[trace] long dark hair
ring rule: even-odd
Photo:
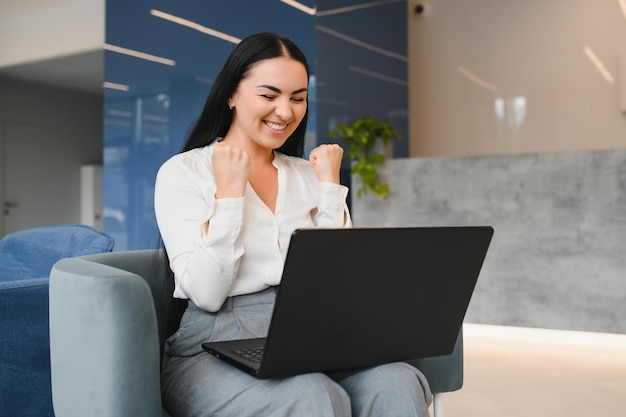
[[[207,98],[203,108],[185,142],[181,152],[203,147],[212,143],[219,137],[225,136],[232,122],[233,115],[228,106],[228,101],[237,88],[240,82],[255,63],[264,60],[284,56],[290,57],[302,63],[305,68],[308,78],[310,74],[307,61],[303,53],[291,40],[274,33],[265,32],[252,35],[244,39],[234,48],[216,79]],[[169,302],[164,313],[166,318],[166,336],[170,335],[176,330],[187,305],[186,300],[176,299],[172,296],[175,283],[173,273],[169,267],[167,250],[160,251],[167,276],[164,292],[169,295]],[[278,151],[286,155],[302,157],[304,152],[304,141],[308,116],[308,105],[307,110],[300,124]],[[161,239],[160,247],[165,248]]]
[[[275,33],[264,32],[252,35],[244,39],[234,48],[216,79],[207,98],[202,111],[189,135],[183,147],[182,152],[203,147],[213,142],[216,138],[225,136],[232,122],[233,115],[228,106],[228,101],[237,88],[240,82],[255,63],[264,60],[284,56],[290,57],[302,63],[306,70],[307,78],[310,74],[307,61],[301,50],[290,40]],[[304,140],[308,116],[308,107],[303,119],[296,129],[278,151],[291,156],[302,156],[304,149]]]

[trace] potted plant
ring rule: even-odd
[[[392,139],[401,140],[400,136],[386,120],[378,119],[369,116],[358,119],[349,124],[339,123],[337,128],[328,133],[330,137],[343,139],[348,147],[348,157],[352,162],[351,175],[358,175],[362,180],[363,184],[357,191],[358,198],[370,191],[382,199],[388,197],[390,190],[387,183],[378,179],[378,171],[377,167],[385,161],[384,149]]]

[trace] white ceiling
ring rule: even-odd
[[[68,56],[60,57],[48,60],[28,63],[10,67],[0,67],[0,76],[33,82],[90,93],[102,94],[102,89],[104,66],[104,51],[100,49]],[[0,0],[0,20],[8,20],[17,15],[27,14],[39,9],[57,6],[67,2],[67,0]]]
[[[63,3],[63,0],[1,0],[0,9],[3,18],[12,15],[28,12],[45,7],[52,5],[55,3]]]

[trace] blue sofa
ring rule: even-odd
[[[49,324],[49,274],[55,262],[65,258],[113,251],[114,242],[111,237],[91,227],[83,225],[61,225],[33,228],[10,234],[0,240],[0,416],[29,417],[42,417],[53,416],[50,375]]]

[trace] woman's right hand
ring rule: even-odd
[[[214,145],[212,160],[213,171],[217,188],[215,198],[236,198],[244,196],[251,167],[251,162],[248,153],[238,148],[229,145],[222,142],[219,142]]]

